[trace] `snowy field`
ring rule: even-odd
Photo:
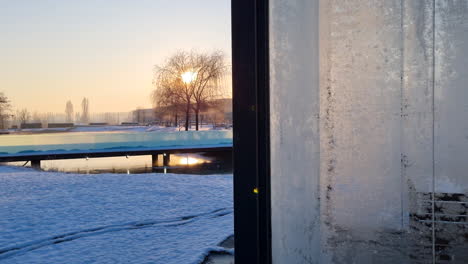
[[[222,250],[214,246],[233,233],[233,222],[232,175],[213,175],[137,174],[108,174],[90,175],[41,172],[25,168],[0,166],[0,263],[136,263],[161,263],[168,264],[199,263],[209,250]]]

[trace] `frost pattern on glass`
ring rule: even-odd
[[[390,257],[394,260],[401,257],[402,244],[401,159],[400,129],[402,53],[401,1],[344,1],[336,0],[325,3],[328,7],[325,13],[329,29],[327,46],[321,47],[326,50],[327,68],[321,68],[321,73],[326,75],[326,81],[320,84],[321,94],[321,186],[322,245],[323,251],[322,262],[341,263],[370,263],[377,262],[388,263]]]
[[[320,240],[319,231],[320,224],[319,203],[319,106],[318,41],[318,29],[304,25],[318,25],[318,3],[314,1],[285,1],[271,1],[271,13],[275,18],[271,20],[270,24],[272,35],[271,40],[271,113],[271,138],[272,154],[271,158],[272,174],[272,224],[277,232],[272,233],[273,248],[272,253],[276,263],[307,263],[314,260],[312,256],[320,255],[320,250],[317,246]],[[307,30],[311,34],[304,34]]]
[[[270,10],[272,192],[273,263],[433,263],[468,263],[468,197],[468,161],[468,100],[468,75],[464,73],[468,67],[468,7],[467,0],[338,0],[304,1],[272,0]]]
[[[434,145],[435,149],[435,230],[434,239],[437,246],[436,257],[438,261],[450,261],[454,263],[468,263],[468,222],[467,218],[468,204],[468,115],[468,76],[467,72],[468,66],[468,0],[436,0],[435,25],[435,131]]]

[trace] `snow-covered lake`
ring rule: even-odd
[[[107,174],[91,175],[42,172],[24,168],[0,166],[0,264],[7,263],[150,263],[199,263],[207,252],[225,238],[233,233],[233,222],[232,175],[213,175],[139,174]]]
[[[182,148],[186,147],[227,146],[232,146],[233,130],[214,131],[187,131],[163,132],[159,131],[146,131],[116,132],[109,131],[95,132],[69,132],[57,133],[29,134],[23,135],[19,134],[5,135],[0,136],[0,159],[2,156],[59,153],[87,153],[95,151],[105,151],[140,150],[170,147],[178,147]]]

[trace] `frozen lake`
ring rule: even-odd
[[[207,251],[225,238],[233,233],[233,222],[232,175],[185,175],[149,173],[145,174],[108,174],[90,175],[44,172],[23,168],[0,166],[0,263],[151,263],[198,263]]]

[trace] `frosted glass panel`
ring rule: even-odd
[[[468,222],[467,218],[468,202],[468,97],[468,1],[448,1],[436,0],[435,24],[436,33],[435,40],[435,136],[434,140],[435,146],[435,237],[437,259],[444,260],[450,260],[455,263],[468,263]]]
[[[413,1],[409,0],[353,0],[305,1],[271,0],[270,14],[272,190],[273,263],[468,263],[468,231],[467,226],[468,194],[468,122],[467,83],[468,51],[468,1],[446,0]]]

